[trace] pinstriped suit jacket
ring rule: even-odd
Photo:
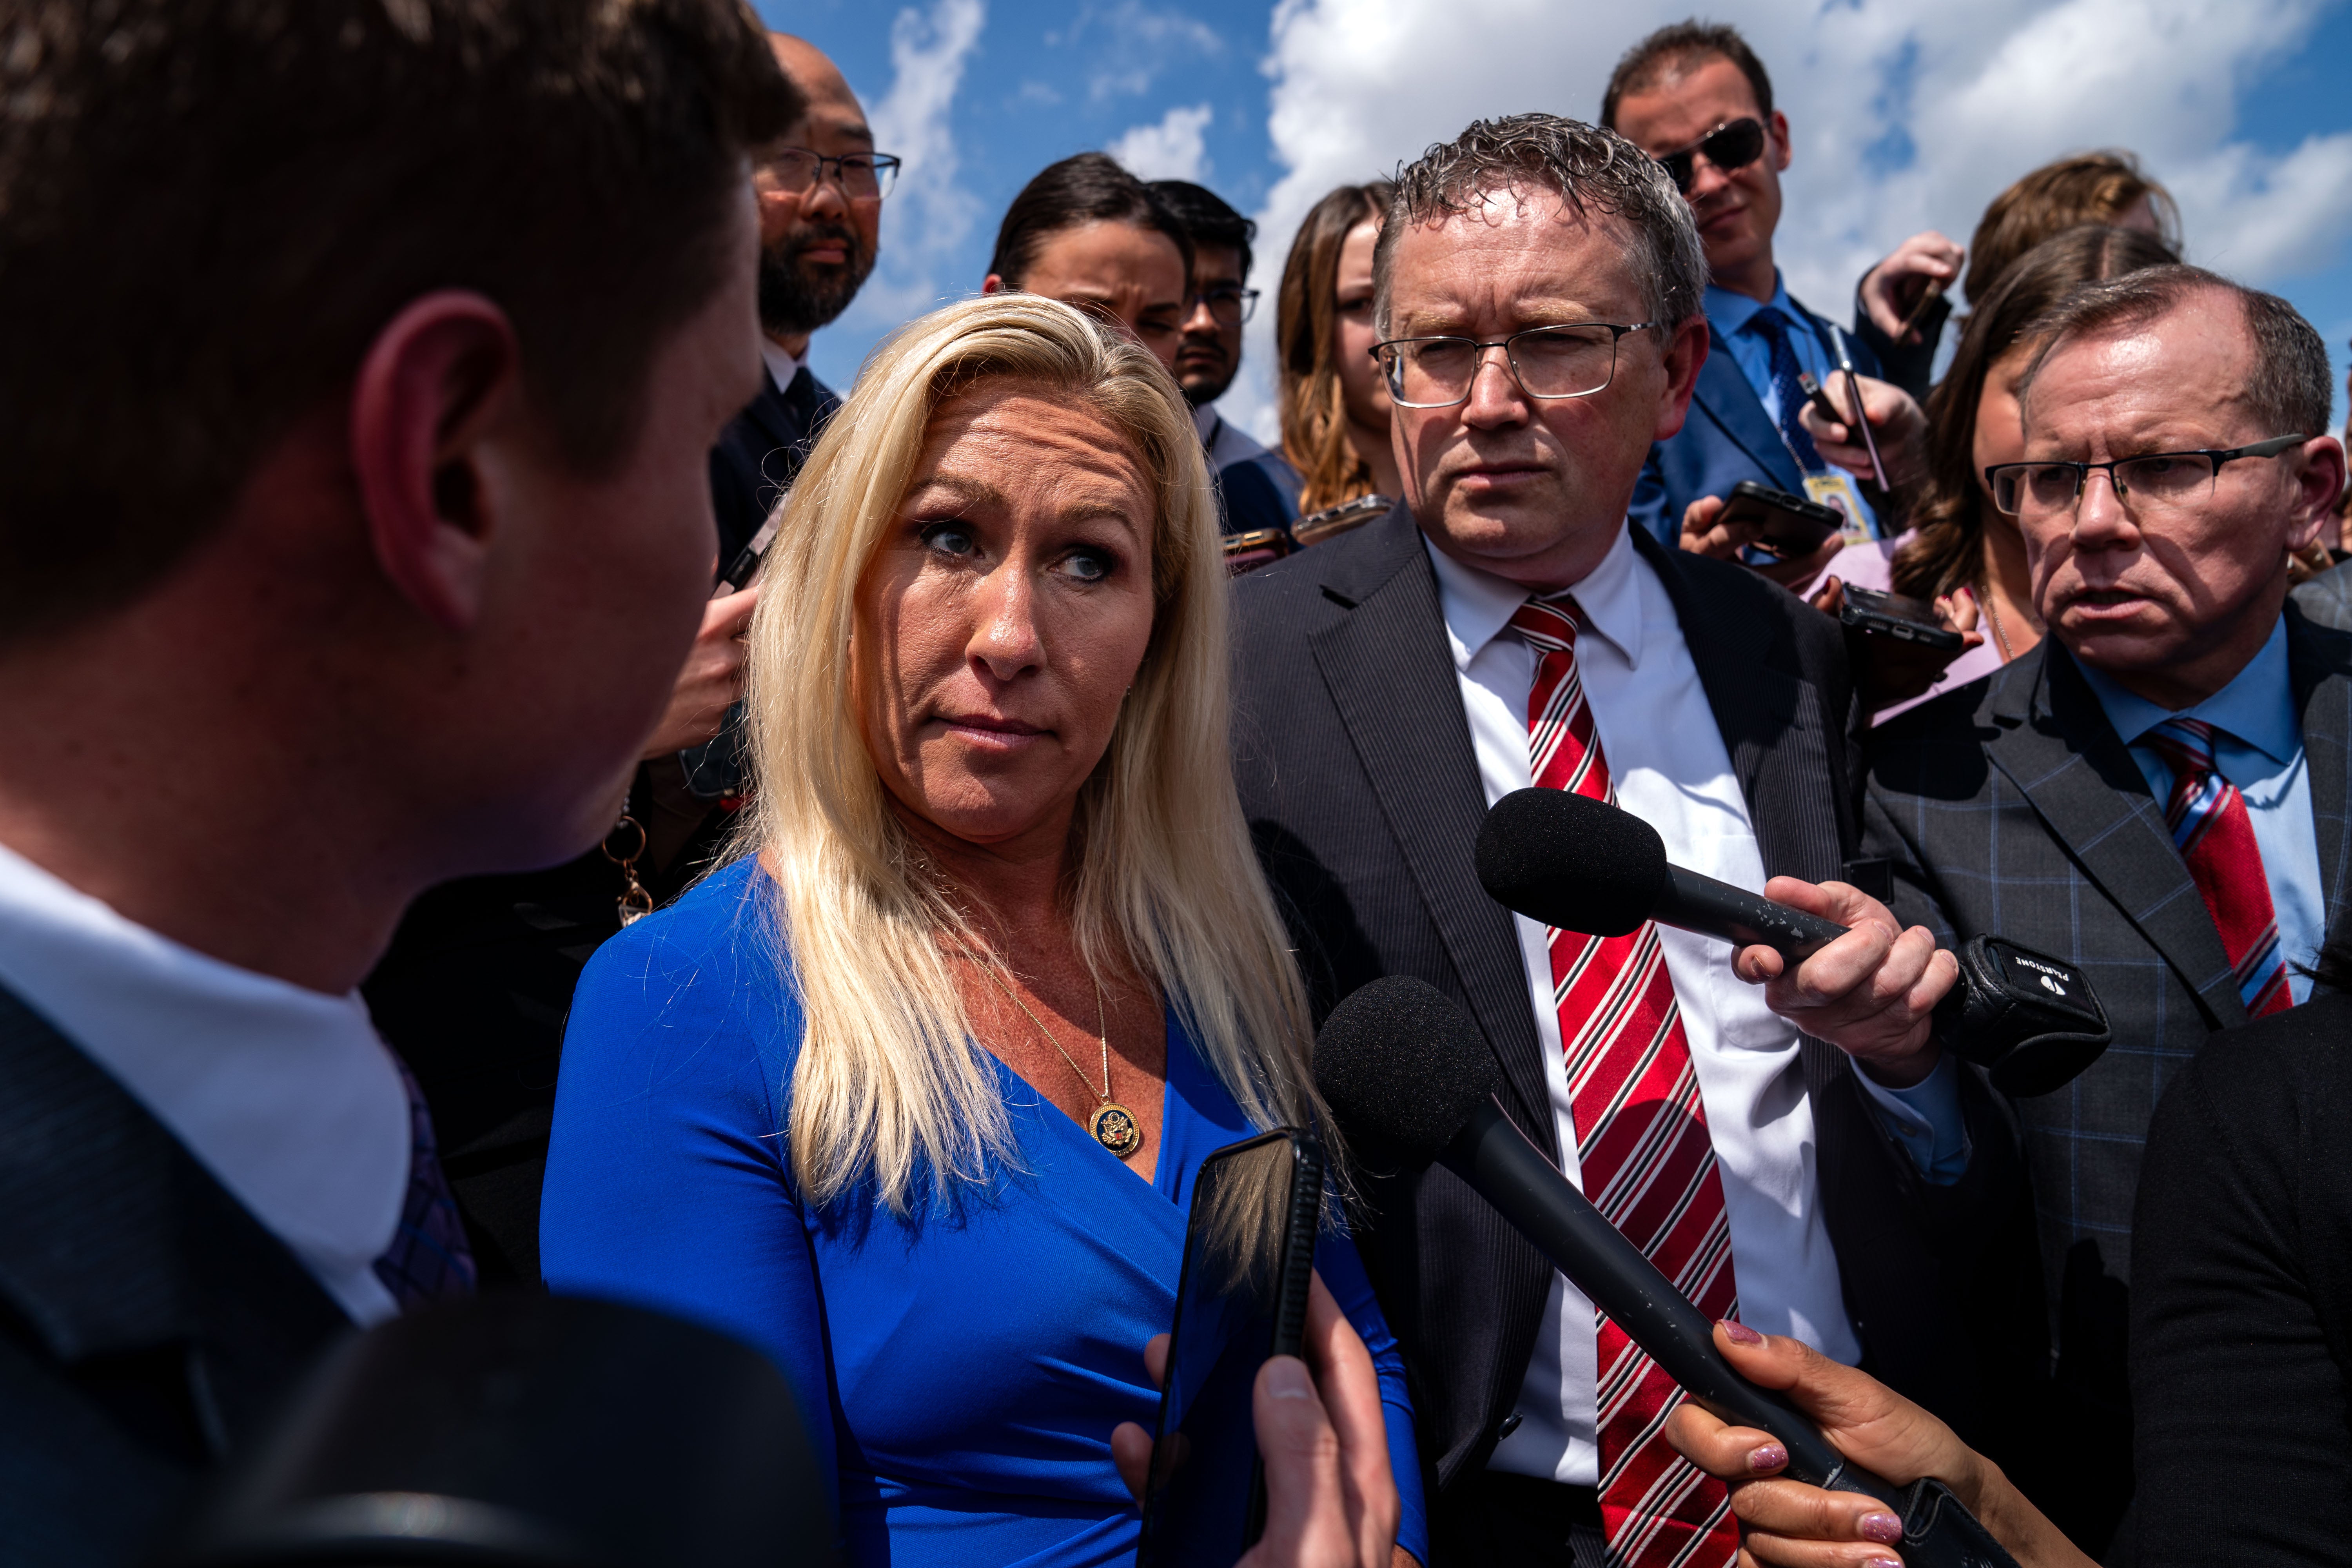
[[[1364,529],[1236,580],[1236,768],[1259,853],[1295,934],[1318,1016],[1357,986],[1383,974],[1413,973],[1467,1005],[1496,1054],[1514,1119],[1557,1158],[1556,1133],[1512,918],[1480,889],[1471,852],[1486,807],[1431,567],[1412,515],[1402,506]],[[1978,1436],[1981,1381],[2038,1352],[2009,1342],[2019,1312],[1973,1292],[1979,1279],[2015,1279],[2015,1268],[1987,1268],[1988,1252],[2025,1237],[2022,1185],[2001,1110],[1973,1082],[1967,1098],[1981,1158],[1956,1188],[1927,1189],[1867,1109],[1841,1052],[1808,1040],[1803,1057],[1818,1128],[1818,1179],[1851,1310],[1873,1370]],[[1832,879],[1853,850],[1859,763],[1849,738],[1854,703],[1835,624],[1742,568],[1662,550],[1637,529],[1633,542],[1667,585],[1746,798],[1768,872]],[[1412,1373],[1424,1459],[1441,1484],[1484,1466],[1522,1384],[1550,1279],[1550,1267],[1450,1172],[1368,1176],[1358,1237]]]

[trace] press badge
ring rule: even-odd
[[[1809,500],[1835,509],[1845,521],[1838,535],[1843,544],[1867,543],[1874,538],[1866,519],[1868,515],[1853,476],[1842,469],[1803,476],[1803,488]]]

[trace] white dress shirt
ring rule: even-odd
[[[760,342],[761,356],[770,379],[778,394],[784,394],[807,363],[806,355],[794,356],[762,332]]]
[[[1762,990],[1735,977],[1728,943],[1662,927],[1659,937],[1695,1066],[1727,1205],[1740,1320],[1765,1331],[1792,1335],[1850,1364],[1860,1358],[1817,1191],[1814,1118],[1802,1078],[1798,1029],[1766,1008]],[[1620,805],[1659,830],[1672,863],[1754,891],[1767,879],[1745,802],[1670,598],[1622,528],[1614,547],[1574,592],[1590,631],[1577,641],[1577,663]],[[1507,626],[1528,590],[1458,563],[1432,547],[1444,615],[1483,787],[1489,803],[1531,784],[1527,710],[1538,657]],[[1556,1274],[1516,1411],[1519,1425],[1496,1447],[1489,1468],[1580,1485],[1597,1485],[1595,1310],[1584,1294]],[[1515,916],[1567,1177],[1581,1182],[1544,927]]]
[[[355,1321],[365,1324],[396,1314],[396,1302],[372,1268],[394,1239],[406,1194],[413,1142],[409,1102],[397,1069],[357,993],[332,996],[227,964],[163,938],[0,845],[0,982],[115,1078],[257,1221],[284,1242]]]

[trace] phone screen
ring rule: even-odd
[[[1263,1531],[1264,1497],[1252,1416],[1252,1387],[1260,1366],[1271,1353],[1298,1353],[1322,1194],[1323,1162],[1319,1144],[1296,1131],[1282,1130],[1232,1145],[1204,1160],[1195,1178],[1166,1374],[1146,1498],[1139,1562],[1148,1568],[1228,1568]]]

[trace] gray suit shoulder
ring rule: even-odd
[[[2347,561],[2323,572],[2294,589],[2290,599],[2312,621],[2335,630],[2352,632],[2352,561]]]

